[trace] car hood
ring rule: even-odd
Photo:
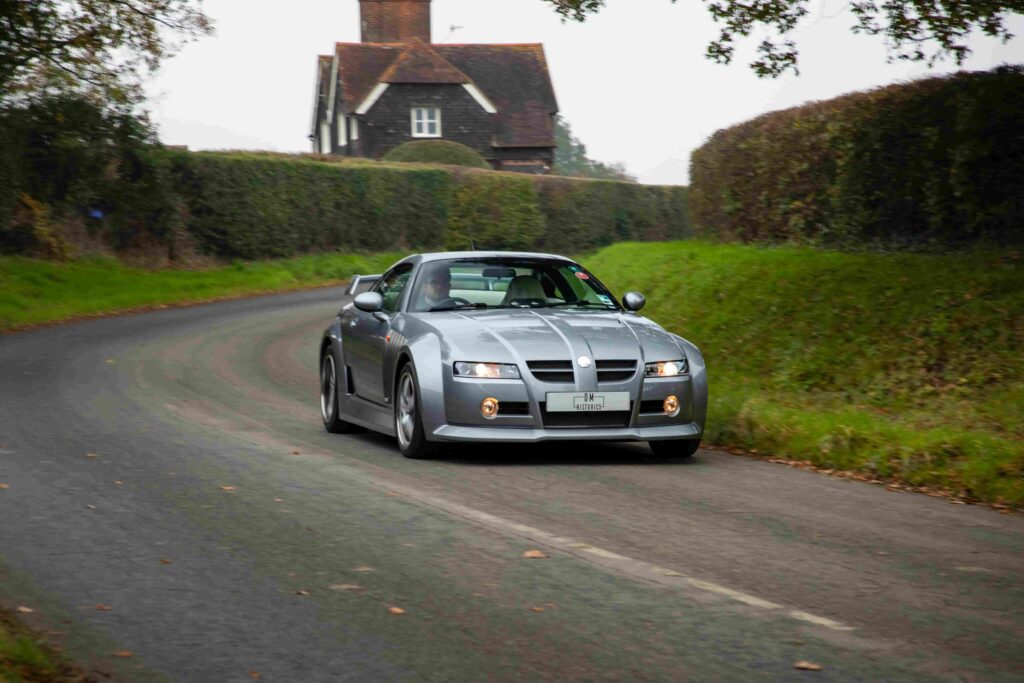
[[[438,312],[421,314],[421,323],[435,329],[442,343],[442,350],[449,360],[508,362],[540,360],[574,360],[584,354],[596,360],[617,360],[658,361],[680,359],[684,354],[673,336],[652,322],[639,316],[614,312],[599,312],[525,309],[521,310]]]

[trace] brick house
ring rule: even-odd
[[[337,43],[333,54],[319,56],[311,138],[315,153],[378,158],[401,143],[421,139],[444,139],[464,144],[476,150],[497,169],[533,173],[549,173],[555,154],[554,117],[558,110],[542,44],[431,44],[430,0],[360,0],[361,43]]]

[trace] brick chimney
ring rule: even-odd
[[[360,0],[361,24],[361,41],[365,43],[406,42],[414,38],[418,38],[429,44],[431,40],[430,0]]]

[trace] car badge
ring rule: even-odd
[[[582,368],[588,368],[592,365],[592,360],[587,356],[584,355],[579,357],[577,361],[578,365]]]

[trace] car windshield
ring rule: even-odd
[[[594,310],[621,310],[611,293],[583,267],[570,261],[536,258],[495,257],[489,258],[432,261],[424,264],[416,278],[409,311],[418,312],[464,309],[502,308],[539,308],[558,307],[563,309],[582,308]]]

